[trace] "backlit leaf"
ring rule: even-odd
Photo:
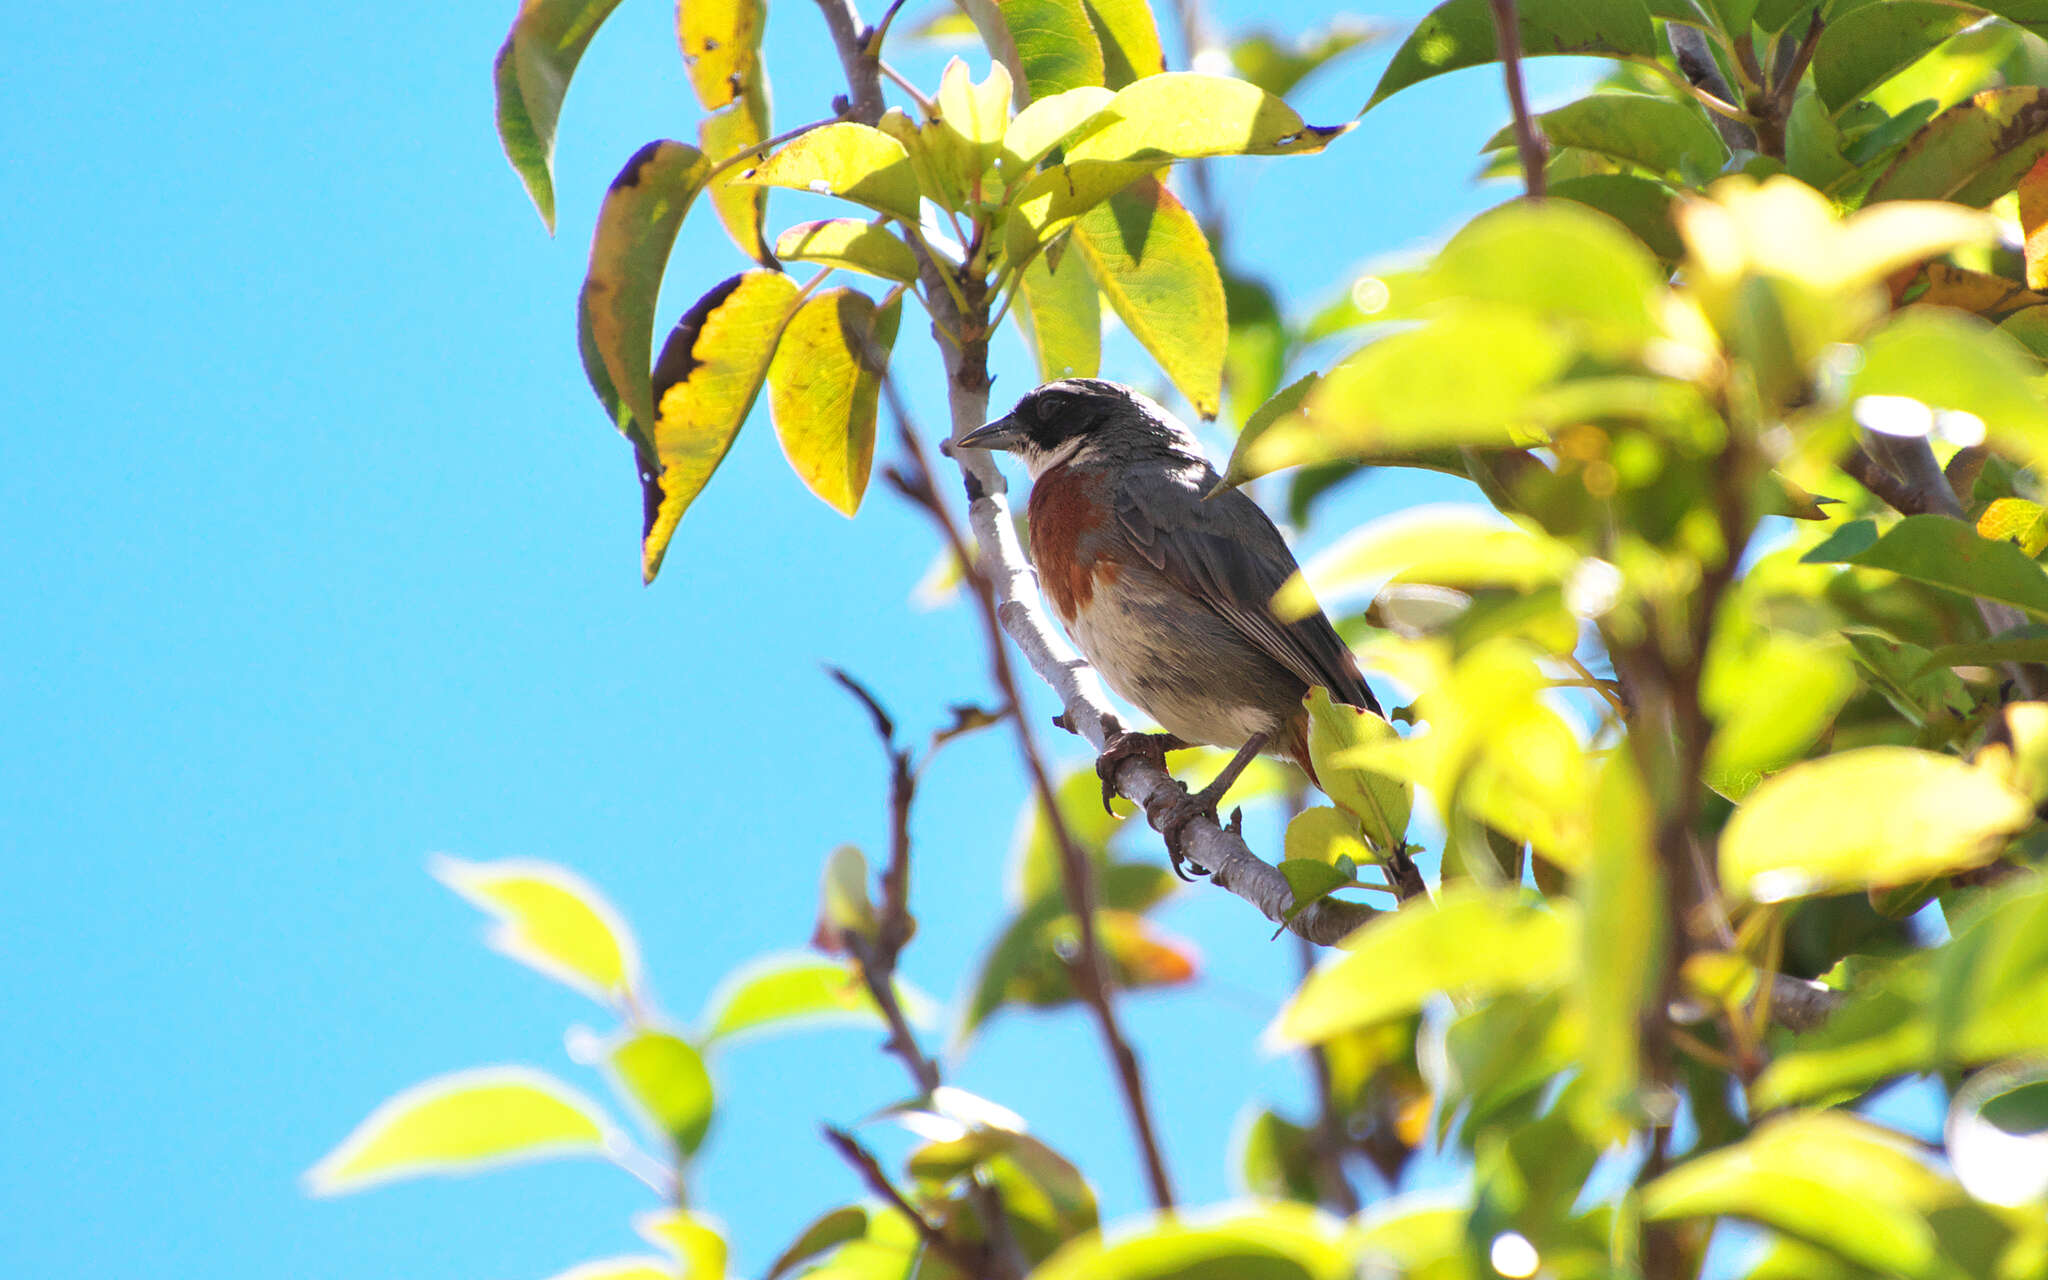
[[[770,406],[778,437],[793,468],[812,492],[849,517],[858,509],[867,484],[873,457],[881,376],[894,343],[901,310],[899,299],[878,310],[873,301],[854,289],[823,290],[806,300],[787,324],[768,371]]]
[[[2048,288],[2048,155],[2044,155],[2026,173],[2017,188],[2020,220],[2024,244],[2027,286],[2031,289]]]
[[[715,164],[758,146],[770,137],[770,97],[765,71],[756,60],[732,106],[705,116],[699,123],[700,146],[706,158]],[[741,251],[766,267],[775,264],[763,235],[768,193],[763,187],[733,181],[743,169],[734,166],[712,178],[708,193],[723,226]]]
[[[1979,534],[1987,539],[2013,541],[2031,558],[2038,558],[2044,550],[2048,550],[2048,511],[2041,504],[2018,498],[2002,498],[1993,501],[1979,517],[1976,527]]]
[[[1108,1240],[1092,1233],[1075,1238],[1032,1274],[1033,1280],[1243,1280],[1350,1280],[1357,1272],[1337,1221],[1305,1205],[1281,1203],[1261,1206],[1256,1213],[1203,1221],[1184,1221],[1165,1216],[1134,1234],[1126,1233]]]
[[[1328,806],[1312,806],[1296,814],[1287,825],[1284,841],[1285,860],[1316,861],[1336,867],[1342,859],[1349,859],[1354,865],[1365,865],[1375,861],[1375,856],[1363,838],[1358,819],[1346,811]]]
[[[1305,427],[1305,410],[1309,397],[1323,377],[1320,373],[1311,372],[1278,391],[1251,412],[1240,429],[1221,487],[1235,487],[1261,473],[1249,471],[1249,458],[1255,441],[1276,425],[1283,422],[1293,422]]]
[[[640,981],[639,954],[630,930],[608,901],[595,888],[565,868],[539,860],[515,859],[480,864],[439,854],[430,861],[430,871],[447,886],[499,921],[486,937],[490,947],[609,1005],[617,1005]]]
[[[595,1260],[577,1265],[555,1275],[550,1280],[676,1280],[675,1272],[666,1259],[644,1255],[631,1255]]]
[[[1574,203],[1511,203],[1478,216],[1451,239],[1427,270],[1421,287],[1445,297],[1517,306],[1578,328],[1592,345],[1634,351],[1659,329],[1652,312],[1665,274],[1642,245],[1615,222]],[[1570,273],[1549,269],[1559,261],[1573,264]]]
[[[1321,788],[1344,809],[1356,817],[1373,846],[1385,856],[1402,847],[1412,806],[1412,794],[1404,781],[1356,764],[1347,758],[1362,748],[1389,741],[1396,736],[1390,724],[1367,709],[1335,703],[1326,688],[1311,686],[1304,700],[1310,717],[1308,735],[1310,753]]]
[[[2048,465],[2048,405],[2037,388],[2040,366],[2017,341],[1980,319],[1951,310],[1932,308],[1904,312],[1864,343],[1861,365],[1850,379],[1848,394],[1853,399],[1868,396],[1902,396],[1934,410],[1958,410],[1978,418],[1992,440],[2034,466]],[[1877,425],[1866,417],[1870,404],[1854,406],[1867,425]]]
[[[1005,63],[1033,100],[1082,86],[1104,85],[1104,55],[1081,0],[970,0],[962,5],[973,19],[990,51]]]
[[[1975,19],[1972,15],[1942,4],[1895,0],[1891,2],[1844,7],[1827,21],[1813,56],[1814,83],[1820,100],[1833,112],[1905,68]]]
[[[1600,92],[1535,117],[1545,139],[1554,147],[1576,147],[1619,159],[1661,175],[1677,178],[1718,173],[1728,158],[1727,148],[1700,107],[1690,101],[1637,94]],[[1487,151],[1516,146],[1512,126],[1500,130],[1484,144]]]
[[[2031,821],[2031,805],[1997,778],[1956,758],[1911,748],[1882,746],[1856,749],[1793,766],[1763,781],[1740,805],[1722,833],[1719,857],[1722,880],[1735,892],[1766,902],[1856,888],[1911,884],[1931,876],[1982,864],[1999,854],[2005,838]]]
[[[642,459],[641,477],[644,497],[643,580],[652,582],[679,521],[722,461],[757,396],[785,324],[796,304],[797,286],[778,271],[754,270],[734,276],[712,289],[686,312],[665,343],[652,381],[660,409],[652,433],[655,459]]]
[[[775,243],[775,254],[784,260],[804,261],[856,271],[887,280],[906,283],[916,280],[918,266],[915,253],[907,243],[883,224],[843,218],[797,224],[782,232]]]
[[[611,409],[613,397],[632,416],[617,425],[639,444],[650,438],[656,405],[650,382],[654,315],[663,272],[685,213],[701,188],[708,165],[696,148],[663,140],[642,147],[615,178],[603,201],[594,233],[588,271],[579,300],[579,322],[588,332],[585,369],[601,399]]]
[[[2012,605],[2040,619],[2048,619],[2048,573],[2011,543],[1986,540],[1967,524],[1936,515],[1909,516],[1878,537],[1873,521],[1853,521],[1804,555],[1809,563],[1845,563],[1890,571],[1911,579]]]
[[[1231,61],[1240,76],[1270,93],[1283,97],[1305,78],[1345,55],[1388,36],[1389,28],[1342,13],[1324,27],[1307,31],[1293,38],[1269,31],[1254,31],[1237,39],[1230,48]]]
[[[1522,55],[1570,54],[1618,57],[1650,57],[1660,52],[1650,12],[1642,0],[1521,0],[1517,7],[1519,42]],[[1394,55],[1367,105],[1368,109],[1410,85],[1442,73],[1493,61],[1497,57],[1496,37],[1489,0],[1449,0],[1426,15]]]
[[[1912,1276],[1960,1275],[1952,1259],[1945,1259],[1930,1215],[1963,1201],[1963,1191],[1924,1162],[1907,1139],[1855,1116],[1818,1110],[1767,1120],[1742,1142],[1700,1155],[1655,1179],[1644,1191],[1643,1214],[1651,1220],[1732,1215],[1762,1223],[1825,1247],[1853,1261],[1890,1274]]]
[[[315,1195],[341,1194],[398,1179],[435,1174],[469,1173],[510,1163],[570,1155],[601,1155],[614,1131],[596,1105],[544,1072],[504,1065],[450,1073],[408,1088],[377,1108],[304,1176],[308,1189]]]
[[[763,1280],[778,1280],[795,1269],[798,1265],[843,1243],[863,1237],[868,1225],[868,1213],[863,1207],[849,1204],[827,1212],[809,1224],[769,1267]]]
[[[1112,91],[1100,86],[1085,86],[1034,99],[1013,117],[1006,129],[1000,147],[1000,159],[1007,179],[1014,181],[1083,126],[1114,98]]]
[[[1015,311],[1034,356],[1040,382],[1072,377],[1094,377],[1099,372],[1101,353],[1101,319],[1099,294],[1085,258],[1069,244],[1064,250],[1040,254],[1027,266],[1020,282],[1021,296]]]
[[[745,171],[736,180],[837,195],[915,225],[919,219],[919,186],[903,144],[883,131],[863,124],[842,121],[827,125],[799,136],[752,170]]]
[[[1631,755],[1618,751],[1600,767],[1594,798],[1594,819],[1589,856],[1574,888],[1586,914],[1575,998],[1585,1017],[1581,1110],[1591,1134],[1617,1140],[1625,1138],[1632,1119],[1631,1100],[1638,1082],[1643,1014],[1655,1003],[1663,966],[1663,881],[1654,846],[1654,812]]]
[[[2015,189],[2023,175],[2048,151],[2048,88],[2015,85],[1987,90],[1937,116],[1913,138],[1871,189],[1869,200],[1941,199],[1982,208]]]
[[[1302,154],[1317,152],[1352,126],[1310,126],[1282,100],[1236,78],[1192,72],[1173,72],[1141,79],[1118,91],[1095,118],[1097,123],[1068,146],[1068,162],[1167,161],[1211,156]]]
[[[1104,64],[1103,84],[1112,89],[1120,88],[1137,79],[1162,73],[1167,68],[1157,28],[1149,3],[1144,0],[1083,0],[1083,5],[1098,40]]]
[[[1672,218],[1673,191],[1658,180],[1634,174],[1593,174],[1552,183],[1549,190],[1551,199],[1581,204],[1615,219],[1660,258],[1669,261],[1682,257],[1683,247]]]
[[[618,0],[524,0],[496,60],[494,70],[498,132],[505,151],[551,235],[555,227],[555,203],[552,176],[552,155],[561,105],[574,70],[595,31],[617,5]]]
[[[1087,213],[1075,224],[1070,252],[1082,257],[1114,311],[1203,418],[1213,418],[1220,409],[1222,369],[1228,335],[1222,280],[1198,221],[1157,179],[1147,177]],[[1155,77],[1139,84],[1152,84],[1168,77]]]
[[[710,1041],[762,1029],[783,1030],[806,1026],[880,1023],[881,1015],[859,977],[846,964],[806,954],[794,953],[763,958],[730,975],[712,995],[701,1018],[704,1039]],[[929,1000],[898,981],[898,995],[915,1021],[931,1008]]]
[[[716,110],[734,101],[756,66],[765,13],[763,0],[689,0],[676,6],[676,27],[678,40],[688,76],[702,106]]]
[[[684,1209],[668,1209],[634,1216],[634,1225],[640,1236],[670,1253],[677,1265],[672,1275],[678,1275],[680,1280],[725,1280],[729,1249],[726,1240],[712,1218]]]
[[[642,1029],[625,1037],[609,1050],[610,1063],[623,1090],[685,1158],[695,1152],[702,1143],[712,1117],[714,1101],[713,1083],[697,1050],[678,1036],[660,1030]]]
[[[1437,993],[1487,994],[1504,991],[1549,989],[1564,980],[1574,969],[1580,934],[1577,908],[1566,900],[1539,907],[1514,889],[1489,890],[1466,888],[1445,893],[1434,907],[1420,904],[1375,918],[1346,940],[1344,953],[1309,976],[1269,1030],[1268,1039],[1285,1044],[1313,1044],[1349,1030],[1412,1014]]]

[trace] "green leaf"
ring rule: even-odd
[[[1766,1121],[1742,1142],[1700,1155],[1654,1180],[1643,1193],[1643,1214],[1650,1220],[1736,1216],[1758,1222],[1832,1250],[1851,1261],[1898,1276],[1944,1276],[1961,1274],[1943,1252],[1930,1216],[1962,1202],[1962,1190],[1925,1164],[1906,1139],[1860,1118],[1836,1112],[1807,1112]]]
[[[919,223],[919,185],[904,145],[890,134],[866,125],[844,121],[828,124],[799,136],[753,169],[741,173],[735,180],[836,195],[914,225]]]
[[[822,1025],[867,1025],[880,1023],[881,1015],[859,977],[843,963],[800,953],[763,957],[729,976],[712,995],[700,1020],[705,1042],[729,1038],[743,1032],[770,1029],[779,1031]],[[898,994],[912,1020],[919,1020],[931,1002],[899,981]]]
[[[878,310],[872,299],[854,289],[838,288],[816,293],[804,302],[787,324],[768,370],[770,407],[779,440],[793,469],[813,493],[844,515],[852,516],[861,504],[873,460],[881,377],[894,342],[901,309],[899,299]]]
[[[1272,95],[1285,96],[1305,78],[1348,53],[1385,38],[1391,29],[1341,13],[1324,26],[1305,31],[1292,38],[1269,31],[1254,31],[1237,39],[1230,47],[1231,60],[1239,75]]]
[[[1091,121],[1115,96],[1110,90],[1099,86],[1085,86],[1035,99],[1016,114],[1006,128],[999,150],[999,161],[1007,181],[1016,181],[1054,149]]]
[[[707,160],[715,164],[760,146],[770,138],[770,96],[764,71],[757,61],[732,106],[705,116],[699,123],[700,146]],[[763,234],[768,192],[760,186],[735,182],[741,170],[731,167],[711,179],[707,192],[723,225],[739,249],[764,267],[776,265]]]
[[[1327,689],[1313,685],[1303,699],[1309,713],[1308,744],[1320,788],[1361,823],[1366,837],[1384,857],[1402,848],[1412,805],[1412,795],[1407,783],[1353,762],[1362,749],[1390,741],[1396,737],[1391,725],[1371,711],[1334,702]],[[1286,612],[1276,598],[1274,610],[1284,616]]]
[[[1270,1200],[1290,1199],[1313,1205],[1321,1201],[1318,1172],[1320,1158],[1312,1132],[1281,1117],[1273,1111],[1261,1109],[1245,1128],[1239,1165],[1244,1186],[1250,1194]]]
[[[1068,163],[1137,161],[1159,163],[1207,156],[1314,154],[1353,126],[1310,126],[1284,101],[1247,82],[1230,77],[1191,72],[1174,72],[1143,78],[1121,89],[1094,118],[1094,124],[1067,148]]]
[[[809,1224],[775,1260],[764,1275],[762,1280],[777,1280],[793,1271],[799,1265],[848,1241],[860,1238],[866,1234],[868,1223],[868,1211],[857,1205],[848,1205],[827,1212]]]
[[[1120,88],[1138,79],[1165,72],[1166,62],[1155,21],[1147,0],[1083,0],[1083,6],[1099,43],[1104,65],[1103,84],[1113,89]]]
[[[1977,318],[1944,308],[1909,308],[1864,344],[1861,366],[1851,378],[1848,393],[1852,401],[1867,396],[1902,396],[1934,410],[1959,410],[1979,418],[1992,441],[2035,467],[2048,466],[2048,407],[2036,387],[2041,367],[2017,341]],[[1856,412],[1865,425],[1883,429],[1871,411],[1894,408],[1881,402],[1856,404]],[[1924,410],[1895,406],[1909,413],[1918,413],[1924,431],[1929,423]]]
[[[869,890],[869,869],[865,855],[857,846],[842,843],[828,855],[821,877],[819,927],[835,940],[846,931],[871,939],[878,934],[879,924]]]
[[[1024,907],[1007,925],[987,954],[959,1029],[963,1038],[978,1029],[994,1012],[1006,1006],[1057,1007],[1080,998],[1073,984],[1072,958],[1078,945],[1078,924],[1061,891],[1056,890]],[[1112,864],[1099,876],[1100,900],[1095,922],[1098,942],[1115,985],[1126,988],[1174,985],[1190,982],[1196,975],[1196,957],[1190,945],[1151,924],[1140,913],[1173,889],[1171,874],[1149,864]]]
[[[914,250],[884,224],[847,218],[800,223],[782,232],[775,244],[775,254],[784,260],[805,261],[864,273],[878,278],[904,283],[915,282],[918,266]]]
[[[1036,256],[1022,274],[1016,317],[1034,356],[1040,382],[1064,378],[1096,376],[1100,368],[1102,325],[1098,290],[1084,259],[1068,245],[1065,252],[1053,251]]]
[[[1662,259],[1673,262],[1683,255],[1683,246],[1672,219],[1673,192],[1660,181],[1632,174],[1585,175],[1551,184],[1549,191],[1551,199],[1578,203],[1613,218]]]
[[[1887,971],[1858,983],[1849,1000],[1818,1028],[1798,1037],[1788,1052],[1775,1056],[1752,1087],[1751,1100],[1757,1108],[1771,1109],[1858,1092],[1891,1077],[1936,1066],[1935,1032],[1924,1006],[1934,987],[1932,968],[1924,954],[1897,963]]]
[[[1082,216],[1072,232],[1072,251],[1081,255],[1111,307],[1202,417],[1213,418],[1220,409],[1222,370],[1228,334],[1221,277],[1197,219],[1155,178],[1146,177]],[[1162,75],[1139,84],[1157,83]]]
[[[1903,70],[1977,18],[1973,15],[1942,4],[1894,0],[1851,7],[1845,6],[1827,21],[1815,50],[1812,64],[1816,92],[1831,113]]]
[[[1935,117],[1906,146],[1872,188],[1868,200],[1941,199],[1977,207],[1986,206],[2016,188],[2019,180],[2048,149],[2048,87],[2009,86],[1985,91]]]
[[[1546,535],[1508,524],[1492,511],[1475,506],[1440,506],[1413,511],[1360,526],[1314,559],[1304,577],[1291,578],[1274,598],[1274,611],[1282,617],[1305,617],[1314,600],[1304,585],[1310,577],[1324,591],[1336,597],[1381,580],[1462,588],[1505,587],[1525,594],[1564,583],[1578,567],[1581,557],[1569,546]]]
[[[1083,86],[1103,86],[1105,79],[1103,51],[1081,0],[968,0],[963,5],[982,34],[985,44],[1027,88],[1030,100]]]
[[[1732,890],[1764,903],[1855,888],[1911,884],[1931,876],[1984,864],[1999,855],[2005,838],[2031,822],[2031,805],[1994,776],[1956,758],[1906,747],[1872,746],[1795,765],[1766,780],[1747,796],[1722,833],[1719,856],[1721,879]]]
[[[1260,474],[1249,470],[1248,457],[1256,441],[1277,424],[1284,422],[1295,423],[1298,431],[1306,428],[1305,409],[1308,399],[1323,377],[1320,373],[1312,372],[1276,392],[1249,415],[1241,428],[1223,479],[1215,491],[1240,485]]]
[[[676,27],[679,45],[692,87],[705,109],[716,110],[737,100],[747,79],[755,72],[765,15],[763,0],[691,0],[677,6]]]
[[[631,931],[613,907],[593,886],[559,865],[537,860],[513,859],[484,864],[438,854],[428,863],[431,873],[459,895],[498,919],[486,939],[491,948],[615,1008],[640,984],[639,952]]]
[[[1523,0],[1517,7],[1519,42],[1522,56],[1561,54],[1621,57],[1655,57],[1660,51],[1650,12],[1642,0]],[[1394,55],[1366,107],[1367,111],[1398,91],[1439,74],[1496,60],[1496,37],[1489,0],[1450,0],[1428,13]]]
[[[715,1090],[700,1053],[685,1040],[664,1031],[641,1028],[610,1048],[610,1063],[624,1092],[685,1157],[694,1154],[704,1139],[713,1114]]]
[[[1363,837],[1358,819],[1346,811],[1328,806],[1313,806],[1304,809],[1289,820],[1284,836],[1284,858],[1289,861],[1313,861],[1339,868],[1347,858],[1354,866],[1375,862],[1375,856]]]
[[[1293,1204],[1262,1205],[1256,1212],[1194,1223],[1165,1216],[1134,1234],[1124,1234],[1107,1241],[1095,1234],[1083,1235],[1068,1244],[1031,1275],[1034,1280],[1350,1280],[1356,1273],[1338,1223],[1308,1206]]]
[[[2004,662],[2037,663],[2048,662],[2048,625],[2029,624],[1980,641],[1972,641],[1938,647],[1930,652],[1923,665],[1923,670],[1964,666],[1986,666]]]
[[[2048,891],[2038,876],[2027,876],[1952,911],[1954,939],[1940,954],[1935,988],[1926,1005],[1934,1024],[1939,1063],[1978,1063],[2048,1053]]]
[[[601,207],[593,238],[588,272],[579,299],[579,324],[588,334],[583,360],[591,383],[623,432],[640,444],[655,421],[655,398],[649,381],[653,323],[662,276],[685,213],[702,186],[708,166],[700,152],[679,142],[658,141],[641,148],[614,179]],[[630,412],[630,421],[618,421],[617,405]]]
[[[1424,326],[1381,338],[1342,360],[1309,395],[1303,419],[1282,419],[1247,448],[1242,471],[1251,476],[1305,463],[1352,457],[1365,459],[1438,447],[1518,445],[1541,438],[1523,425],[1532,396],[1562,373],[1571,355],[1570,345],[1556,329],[1517,307],[1476,305],[1449,311]]]
[[[641,1236],[671,1254],[677,1265],[670,1275],[679,1275],[680,1280],[725,1280],[729,1246],[711,1218],[683,1209],[668,1209],[634,1216],[634,1226]]]
[[[1577,147],[1618,159],[1661,175],[1683,179],[1718,173],[1730,154],[1701,107],[1692,102],[1641,94],[1602,92],[1535,117],[1544,136],[1553,147]],[[1511,125],[1497,132],[1484,146],[1489,151],[1517,145]]]
[[[309,1191],[317,1196],[349,1193],[389,1181],[432,1174],[468,1173],[512,1163],[572,1155],[601,1155],[615,1131],[595,1104],[544,1072],[516,1066],[498,1066],[450,1073],[415,1085],[379,1106],[304,1176]]]
[[[1291,920],[1310,905],[1336,890],[1354,884],[1354,877],[1320,860],[1310,859],[1304,860],[1286,859],[1277,866],[1290,888],[1291,904],[1283,916],[1283,920]]]
[[[1632,353],[1658,334],[1659,326],[1652,310],[1662,292],[1664,273],[1640,242],[1614,221],[1573,202],[1516,203],[1482,213],[1454,236],[1426,271],[1421,288],[1435,296],[1518,307],[1571,327],[1594,347]],[[1570,272],[1556,271],[1555,264],[1569,262]]]
[[[1733,635],[1717,640],[1710,650],[1703,686],[1704,702],[1716,725],[1707,760],[1708,773],[1737,775],[1772,772],[1804,756],[1830,725],[1858,686],[1845,646],[1838,642],[1813,641],[1759,629],[1739,641]]]
[[[507,157],[517,172],[551,235],[555,227],[552,157],[560,109],[575,68],[598,27],[616,7],[619,0],[522,0],[520,11],[496,57],[494,72],[498,132]]]
[[[2048,575],[2012,543],[1985,540],[1968,525],[1939,515],[1908,516],[1878,538],[1872,521],[1850,522],[1802,558],[1807,563],[1845,563],[1889,571],[1914,580],[2012,605],[2040,619],[2048,619]]]
[[[644,502],[643,581],[654,580],[678,523],[723,460],[758,395],[784,327],[796,305],[798,286],[777,271],[753,270],[728,278],[693,304],[668,337],[654,371],[653,388],[659,409],[652,433],[653,459],[641,456],[641,477]]]
[[[1375,918],[1346,940],[1344,953],[1309,976],[1267,1033],[1269,1041],[1297,1045],[1321,1042],[1343,1032],[1415,1013],[1433,996],[1445,992],[1479,995],[1507,991],[1548,989],[1567,979],[1574,967],[1580,935],[1576,906],[1563,900],[1545,908],[1528,902],[1518,890],[1459,889],[1444,893],[1434,908],[1418,905]]]

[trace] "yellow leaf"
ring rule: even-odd
[[[896,282],[913,282],[919,268],[913,249],[884,225],[853,219],[835,219],[798,224],[784,231],[777,239],[774,253],[786,260],[805,261],[859,272]]]
[[[1363,824],[1366,837],[1382,855],[1400,848],[1408,825],[1412,803],[1411,791],[1405,782],[1355,762],[1365,749],[1397,737],[1389,723],[1366,709],[1335,703],[1326,689],[1318,686],[1310,688],[1304,700],[1310,714],[1309,743],[1311,757],[1323,791]]]
[[[1228,330],[1222,280],[1199,223],[1157,179],[1147,177],[1087,213],[1075,225],[1072,244],[1085,260],[1112,308],[1203,418],[1213,418],[1219,410]]]
[[[499,920],[486,939],[492,948],[603,1002],[615,1005],[639,983],[639,957],[633,935],[612,906],[595,888],[562,866],[533,859],[509,859],[485,865],[439,854],[430,861],[430,872],[464,898]]]
[[[916,225],[919,218],[919,185],[903,143],[879,129],[852,122],[837,122],[801,135],[753,169],[746,171],[734,180],[836,195]]]
[[[509,1163],[565,1155],[601,1155],[613,1131],[594,1104],[554,1078],[529,1068],[502,1066],[450,1073],[409,1088],[376,1108],[355,1130],[306,1174],[307,1188],[315,1195],[343,1194],[396,1179],[434,1174],[472,1172]]]
[[[700,145],[706,158],[715,164],[758,146],[770,136],[770,99],[765,70],[755,61],[735,102],[728,108],[706,116],[699,124]],[[756,185],[734,183],[740,171],[733,167],[713,178],[708,193],[723,225],[740,250],[765,266],[775,265],[763,235],[768,191]]]
[[[1037,99],[1019,111],[1006,128],[1000,147],[1000,161],[1007,179],[1014,181],[1091,120],[1114,96],[1110,90],[1097,86],[1084,86]]]
[[[754,270],[732,277],[703,296],[684,316],[667,340],[653,379],[660,398],[652,442],[655,458],[641,460],[645,518],[643,534],[643,580],[652,582],[680,519],[722,461],[757,396],[785,324],[796,303],[797,286],[778,271]]]
[[[1956,758],[1907,747],[1877,746],[1857,749],[1792,766],[1762,782],[1737,809],[1721,835],[1719,861],[1723,882],[1733,891],[1763,902],[1877,886],[1901,885],[1986,863],[2000,854],[2005,838],[2032,821],[2032,805],[1995,775]]]
[[[1175,72],[1140,78],[1119,91],[1098,117],[1098,126],[1074,141],[1068,150],[1069,162],[1142,160],[1159,161],[1225,155],[1307,154],[1318,151],[1353,126],[1310,126],[1282,100],[1245,81],[1230,77],[1191,72]]]
[[[1980,535],[1988,539],[2015,541],[2029,557],[2038,557],[2048,546],[2048,511],[2040,504],[2017,498],[2001,498],[1993,501],[1978,519],[1977,528]]]
[[[1036,360],[1040,382],[1072,377],[1094,377],[1099,371],[1101,351],[1101,321],[1099,293],[1085,261],[1068,246],[1055,248],[1034,258],[1023,274],[1020,286],[1022,294],[1016,313]]]
[[[858,509],[868,480],[873,457],[880,378],[895,337],[901,306],[896,302],[878,312],[872,300],[852,289],[840,288],[817,293],[802,305],[787,325],[768,370],[771,412],[782,447],[795,472],[815,494],[849,517]]]
[[[688,0],[677,5],[676,22],[678,40],[691,84],[704,108],[715,110],[734,101],[756,64],[765,14],[762,0]]]
[[[728,1245],[718,1223],[706,1215],[681,1209],[668,1209],[636,1215],[633,1221],[636,1231],[645,1239],[672,1254],[679,1266],[681,1280],[724,1280],[728,1260]]]

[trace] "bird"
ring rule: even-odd
[[[1355,658],[1322,610],[1284,621],[1271,610],[1272,597],[1299,567],[1279,529],[1250,496],[1222,482],[1191,430],[1159,403],[1126,385],[1098,378],[1065,378],[1034,387],[1009,413],[961,436],[955,446],[1011,452],[1030,473],[1029,546],[1045,597],[1078,648],[1114,692],[1157,722],[1166,734],[1115,734],[1098,765],[1107,785],[1120,756],[1204,743],[1238,751],[1249,744],[1291,760],[1320,786],[1309,750],[1306,692],[1319,685],[1337,702],[1385,716]],[[1213,814],[1220,787],[1193,796],[1199,810]],[[1178,872],[1183,861],[1170,831],[1168,845]],[[1389,871],[1408,860],[1390,850]]]

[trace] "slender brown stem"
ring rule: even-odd
[[[999,1274],[1000,1260],[987,1247],[975,1248],[955,1239],[938,1228],[897,1189],[873,1154],[848,1132],[831,1126],[824,1126],[821,1131],[828,1143],[846,1160],[870,1191],[888,1203],[906,1218],[926,1247],[969,1276],[990,1276]]]
[[[1498,55],[1500,59],[1528,196],[1533,199],[1542,199],[1548,190],[1544,169],[1548,148],[1539,128],[1529,113],[1523,83],[1516,0],[1489,0],[1496,34]]]
[[[884,376],[883,387],[910,470],[891,477],[900,493],[927,512],[962,569],[978,608],[988,652],[991,677],[1009,708],[1018,746],[1046,820],[1060,851],[1063,881],[1070,908],[1077,921],[1078,949],[1073,965],[1076,988],[1090,1009],[1114,1065],[1155,1204],[1164,1210],[1174,1206],[1171,1183],[1157,1137],[1139,1063],[1119,1023],[1111,996],[1112,986],[1096,925],[1096,905],[1092,863],[1069,829],[1058,807],[1057,791],[1022,707],[1022,698],[998,614],[994,587],[971,559],[965,537],[936,491],[932,469],[921,437],[892,379]]]

